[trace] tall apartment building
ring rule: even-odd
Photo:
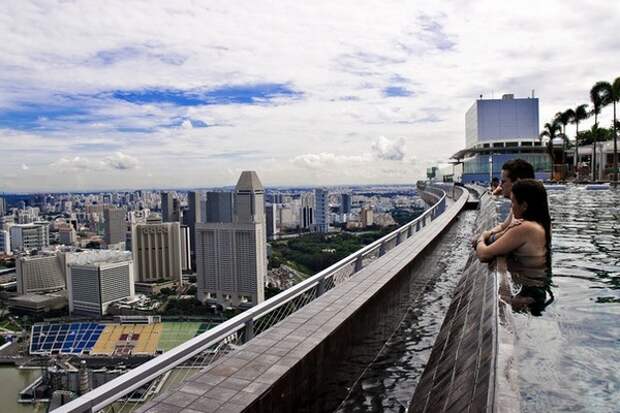
[[[327,233],[329,229],[329,195],[327,189],[315,189],[315,223],[317,232],[323,233]]]
[[[279,204],[267,204],[265,208],[266,222],[266,231],[267,239],[276,239],[279,233],[278,221],[279,215]]]
[[[235,194],[232,192],[214,192],[210,191],[206,193],[206,216],[204,222],[211,223],[223,223],[227,222],[229,223],[233,221],[234,203]]]
[[[188,194],[188,207],[187,216],[184,217],[185,221],[189,228],[190,236],[190,251],[193,252],[195,251],[195,230],[196,224],[202,222],[201,203],[201,195],[199,192],[190,191]]]
[[[0,229],[0,255],[4,254],[8,256],[11,252],[11,246],[10,235],[9,231],[5,230],[3,230],[1,226]]]
[[[252,306],[264,301],[264,286],[267,267],[264,198],[264,189],[255,171],[244,171],[239,178],[235,191],[233,222],[207,223],[197,225],[197,241],[198,299],[202,301],[210,300],[227,307]]]
[[[7,211],[7,206],[6,201],[4,198],[0,197],[0,217],[6,215]]]
[[[124,245],[126,241],[126,237],[127,227],[125,215],[126,215],[125,210],[121,208],[108,208],[103,210],[104,220],[104,241],[107,246],[120,245],[119,249],[124,249]]]
[[[20,251],[39,250],[49,246],[49,222],[34,222],[36,223],[24,224],[18,224],[10,226],[11,248],[15,251]]]
[[[301,201],[299,218],[300,220],[300,229],[309,229],[313,228],[315,221],[315,198],[314,193],[309,192],[301,194]]]
[[[191,250],[191,246],[192,232],[188,225],[181,225],[180,228],[181,250],[181,268],[183,272],[192,270]]]
[[[58,229],[59,239],[60,244],[71,246],[71,245],[75,245],[77,241],[77,237],[75,229],[69,224]]]
[[[69,300],[69,309],[71,314],[79,314],[99,317],[105,315],[110,304],[117,301],[134,297],[133,263],[131,259],[131,253],[123,251],[97,250],[74,254],[67,266],[67,285]]]
[[[161,214],[162,222],[173,222],[173,193],[169,192],[161,192]]]
[[[351,213],[352,205],[352,195],[348,193],[344,193],[342,194],[341,195],[341,213],[346,214],[347,214]]]
[[[65,271],[65,259],[64,254],[60,253],[42,255],[26,256],[21,257],[16,260],[17,291],[19,295],[54,291],[66,288]]]
[[[132,249],[134,261],[134,267],[135,277],[137,282],[154,282],[158,280],[172,280],[180,283],[182,274],[182,264],[181,260],[182,252],[180,223],[176,222],[171,223],[153,224],[141,224],[135,225],[132,229]]]

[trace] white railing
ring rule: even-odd
[[[141,405],[130,401],[136,391],[157,396],[151,389],[162,385],[160,383],[150,384],[157,378],[173,369],[182,365],[186,368],[185,376],[179,381],[184,381],[192,371],[198,371],[201,366],[205,366],[234,349],[236,345],[244,343],[276,324],[305,305],[343,282],[366,266],[370,262],[384,254],[419,231],[443,212],[446,207],[446,192],[438,188],[426,187],[422,191],[437,201],[419,217],[307,279],[219,325],[152,359],[64,405],[54,410],[53,413],[70,413],[97,412],[110,406],[115,413],[130,412]]]

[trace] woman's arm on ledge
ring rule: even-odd
[[[486,245],[482,236],[478,237],[476,248],[476,256],[483,262],[491,261],[494,257],[507,254],[518,249],[526,243],[527,239],[527,232],[528,228],[522,225],[517,225],[506,231],[503,235],[490,245]]]

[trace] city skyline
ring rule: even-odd
[[[558,110],[588,102],[588,90],[596,80],[610,80],[620,45],[615,29],[620,21],[620,5],[607,2],[544,2],[515,8],[508,4],[457,2],[400,3],[319,5],[290,4],[272,5],[268,10],[256,3],[211,5],[209,9],[184,3],[164,8],[147,3],[106,3],[106,7],[92,3],[45,4],[22,2],[0,6],[0,15],[6,23],[0,30],[7,41],[0,45],[0,192],[25,192],[149,188],[197,188],[232,184],[243,169],[256,170],[266,186],[294,186],[309,182],[318,186],[347,184],[410,183],[424,176],[426,168],[448,158],[465,144],[464,113],[479,95],[499,98],[504,92],[527,98],[533,89],[541,101],[541,125]],[[607,126],[612,111],[604,108],[600,122]]]

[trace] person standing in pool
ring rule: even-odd
[[[534,167],[528,162],[521,159],[506,161],[502,167],[500,184],[498,188],[501,188],[501,193],[503,197],[510,199],[513,185],[521,179],[534,179]],[[486,244],[491,243],[510,227],[513,222],[513,214],[511,210],[504,222],[489,230],[484,231],[480,236],[482,236]],[[475,248],[475,243],[479,237],[476,237],[473,242]]]
[[[511,258],[523,263],[532,262],[538,262],[542,264],[550,262],[551,232],[551,222],[546,191],[542,183],[533,179],[520,179],[512,185],[511,195],[513,220],[507,229],[497,236],[496,240],[488,246],[482,233],[476,241],[476,254],[481,261],[486,262],[497,256],[507,255]]]

